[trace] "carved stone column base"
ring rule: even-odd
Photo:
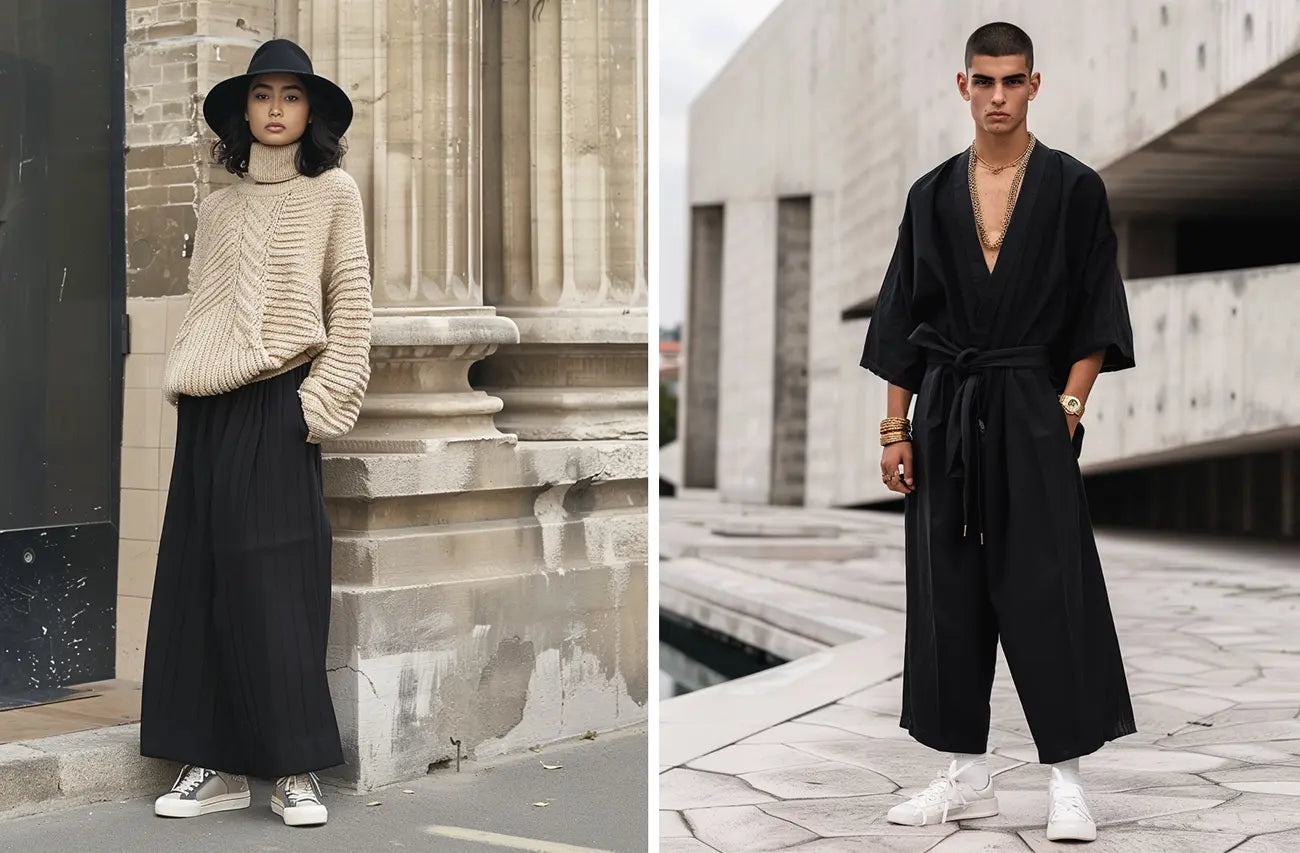
[[[521,344],[502,348],[474,367],[473,382],[505,404],[495,423],[521,440],[647,440],[648,384],[649,358],[646,309],[509,309],[509,314],[519,327]]]
[[[372,331],[371,378],[356,427],[341,440],[329,442],[324,449],[332,453],[423,452],[430,441],[447,438],[514,440],[497,429],[492,417],[502,409],[502,400],[469,386],[468,373],[471,365],[493,353],[499,345],[518,342],[518,329],[510,319],[493,315],[492,309],[409,309],[399,314],[376,310]]]

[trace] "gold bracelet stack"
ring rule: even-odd
[[[905,418],[886,418],[881,421],[880,428],[880,440],[881,446],[887,446],[891,444],[906,441],[911,441],[911,428],[910,421]]]

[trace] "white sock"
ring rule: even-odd
[[[1061,773],[1062,781],[1078,786],[1082,787],[1082,781],[1078,757],[1050,765]]]
[[[953,760],[958,771],[958,777],[977,790],[985,788],[989,784],[990,776],[988,767],[987,754],[974,754],[952,753]]]

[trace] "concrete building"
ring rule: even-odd
[[[105,499],[94,499],[102,549],[76,567],[100,596],[88,605],[101,622],[84,641],[107,653],[106,663],[70,678],[62,656],[36,677],[40,656],[11,669],[0,651],[0,672],[34,689],[112,677],[138,680],[174,444],[175,412],[158,391],[167,351],[187,307],[186,273],[199,199],[233,177],[212,165],[200,103],[214,82],[244,71],[255,46],[272,37],[294,38],[310,52],[317,70],[342,84],[357,108],[344,165],[363,190],[373,271],[375,314],[370,387],[355,431],[324,447],[327,500],[335,533],[333,614],[327,665],[348,761],[339,778],[363,788],[412,777],[457,754],[487,756],[645,719],[647,698],[648,294],[646,275],[647,10],[645,0],[350,2],[346,0],[79,1],[88,44],[65,44],[69,8],[10,3],[34,68],[56,68],[53,91],[76,92],[89,78],[125,102],[72,153],[93,164],[87,192],[47,195],[45,241],[26,244],[52,272],[40,284],[43,301],[63,297],[57,269],[71,244],[54,225],[82,207],[103,221],[94,244],[75,247],[100,265],[66,287],[99,295],[94,362],[103,392],[79,409],[67,399],[33,435],[82,418],[104,435]],[[58,147],[41,151],[14,139],[5,173],[56,174]],[[0,533],[15,555],[54,521]],[[109,342],[128,343],[117,323],[129,314],[129,354],[120,362]],[[33,366],[7,362],[0,375],[15,379]],[[50,622],[64,642],[89,618],[78,628]]]
[[[967,35],[988,20],[1012,20],[1032,35],[1043,86],[1030,111],[1030,127],[1044,142],[1097,168],[1108,187],[1135,334],[1138,369],[1101,378],[1089,403],[1083,467],[1098,522],[1287,538],[1300,536],[1300,398],[1293,390],[1300,353],[1300,242],[1300,2],[1291,0],[1104,3],[1087,10],[1059,1],[950,3],[933,0],[786,0],[691,106],[689,183],[691,247],[680,463],[683,486],[714,489],[737,501],[838,506],[877,504],[895,497],[880,484],[876,432],[885,407],[885,383],[857,366],[873,303],[892,250],[907,190],[915,179],[971,143],[971,118],[955,87]]]

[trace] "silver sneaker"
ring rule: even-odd
[[[249,787],[245,776],[220,772],[192,765],[184,765],[170,791],[156,799],[154,809],[157,816],[180,818],[195,817],[210,813],[247,808],[251,801]]]
[[[930,824],[995,816],[1000,812],[992,777],[984,788],[976,789],[959,778],[961,772],[967,767],[958,768],[954,760],[946,772],[942,772],[927,788],[912,798],[891,808],[886,817],[890,823],[911,826],[924,826]]]
[[[291,826],[321,825],[326,823],[328,815],[327,808],[323,805],[320,785],[314,773],[309,772],[279,778],[270,803],[274,813],[282,817],[286,825]]]

